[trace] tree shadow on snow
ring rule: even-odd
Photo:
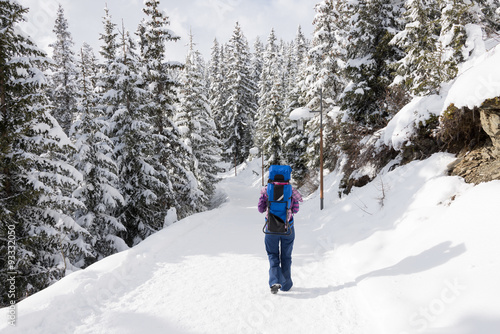
[[[384,268],[375,270],[357,277],[354,281],[342,284],[342,285],[317,288],[309,288],[293,287],[291,291],[295,292],[286,296],[304,299],[307,298],[313,298],[330,293],[355,286],[362,281],[368,278],[389,276],[408,275],[418,273],[437,267],[462,254],[467,250],[464,243],[452,246],[452,242],[448,241],[439,244],[417,255],[407,257],[394,265]]]
[[[435,246],[415,256],[410,256],[391,266],[373,271],[359,276],[355,281],[356,284],[367,278],[372,277],[395,276],[412,274],[425,271],[441,265],[447,262],[453,258],[465,253],[466,249],[465,245],[463,243],[455,246],[454,247],[450,241],[446,241]]]

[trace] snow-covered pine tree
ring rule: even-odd
[[[0,278],[6,282],[7,272],[16,272],[16,300],[42,289],[59,279],[76,266],[81,266],[78,262],[89,250],[90,246],[84,242],[84,236],[88,233],[72,219],[72,212],[83,204],[70,196],[82,176],[71,166],[65,162],[64,158],[72,149],[70,141],[50,112],[49,102],[45,92],[46,79],[41,70],[48,67],[49,59],[18,27],[18,23],[22,21],[27,10],[16,1],[0,1],[0,182],[0,227],[2,236],[7,236],[9,231],[15,232],[15,252],[12,263],[7,262],[7,244],[3,242],[0,248]],[[1,289],[2,305],[6,303],[6,291]]]
[[[404,51],[405,55],[395,66],[397,71],[397,76],[394,82],[396,84],[402,84],[406,91],[410,91],[416,95],[423,95],[434,94],[438,92],[443,78],[442,50],[438,49],[438,38],[440,34],[440,12],[438,6],[438,2],[421,0],[407,0],[405,3],[406,10],[403,15],[403,30],[397,33],[391,42],[398,46]]]
[[[68,29],[68,23],[64,15],[64,10],[61,4],[59,6],[53,31],[56,36],[56,41],[48,46],[53,47],[53,63],[50,67],[53,73],[50,76],[49,95],[54,106],[53,115],[59,123],[66,134],[68,134],[75,116],[76,108],[76,100],[75,98],[77,89],[76,82],[76,77],[77,73],[74,52],[72,49],[74,45],[71,34]]]
[[[251,76],[252,80],[258,84],[260,80],[263,66],[263,58],[264,46],[262,42],[258,36],[257,37],[254,43],[254,52],[252,53],[251,64]],[[256,92],[256,93],[257,105],[258,103],[258,92]]]
[[[439,46],[442,51],[442,61],[444,68],[442,81],[448,81],[454,79],[458,72],[458,65],[466,60],[473,53],[472,45],[466,46],[468,35],[466,25],[477,25],[477,30],[481,31],[480,25],[482,14],[477,5],[467,0],[443,0],[441,8],[441,15],[440,22],[441,30],[439,40]]]
[[[285,162],[283,153],[284,143],[284,130],[290,122],[288,115],[285,115],[285,111],[283,93],[283,79],[282,75],[283,71],[280,60],[280,53],[278,49],[277,40],[273,28],[267,40],[267,42],[263,57],[263,67],[261,77],[259,84],[259,105],[256,132],[257,143],[260,147],[266,158],[268,165],[277,164],[281,164]]]
[[[227,138],[229,138],[233,129],[227,126],[228,115],[224,107],[229,98],[228,94],[229,92],[227,84],[228,62],[227,44],[220,44],[220,54],[219,58],[220,64],[220,80],[221,88],[219,92],[220,112],[213,113],[215,122],[218,129],[218,136],[221,141],[222,145],[222,150],[226,149],[225,148],[225,142]]]
[[[255,82],[253,82],[251,77],[250,52],[247,40],[243,34],[239,23],[236,23],[232,36],[226,48],[227,56],[227,72],[225,76],[225,84],[227,88],[227,99],[224,107],[225,113],[224,126],[229,130],[228,135],[224,140],[223,156],[226,162],[237,165],[245,161],[253,145],[254,117],[256,109],[254,94],[256,90]]]
[[[215,39],[213,43],[210,62],[209,63],[208,71],[209,85],[209,100],[211,111],[216,127],[216,135],[221,141],[224,136],[225,130],[223,126],[222,121],[224,115],[223,108],[225,101],[225,87],[223,83],[223,73],[222,73],[224,66],[221,53],[221,47],[216,39]]]
[[[104,79],[109,77],[106,73],[110,71],[105,67],[114,62],[116,57],[116,53],[118,48],[118,44],[117,39],[118,34],[116,30],[116,24],[112,22],[111,17],[109,10],[107,6],[104,8],[105,14],[103,18],[103,22],[104,32],[100,34],[99,38],[103,43],[99,52],[104,59],[103,74],[100,79]],[[99,85],[104,92],[110,88],[105,86],[107,82],[104,80],[100,81]],[[114,83],[108,83],[110,87]]]
[[[306,61],[306,67],[302,75],[302,87],[304,103],[310,110],[320,111],[320,93],[322,89],[324,121],[324,138],[333,131],[326,115],[338,102],[345,85],[345,81],[343,71],[345,66],[346,56],[345,50],[347,41],[345,37],[349,28],[348,2],[344,0],[323,0],[315,6],[316,13],[313,23],[315,27],[311,44]],[[308,136],[307,159],[309,168],[319,168],[320,120],[319,115],[307,122],[305,131]],[[325,165],[327,165],[329,154],[325,153]],[[325,140],[324,147],[329,147]]]
[[[207,86],[204,79],[203,60],[201,55],[194,47],[191,34],[189,48],[185,65],[181,73],[180,101],[176,118],[176,124],[180,131],[185,144],[189,148],[188,167],[191,184],[190,191],[185,201],[188,205],[189,213],[201,212],[207,209],[210,200],[215,190],[215,186],[218,180],[217,174],[219,170],[216,164],[220,158],[220,142],[216,136],[216,128],[210,111]]]
[[[301,93],[300,89],[301,75],[304,70],[304,66],[308,50],[308,43],[299,25],[293,45],[293,49],[291,55],[291,66],[289,74],[289,86],[285,98],[285,104],[286,108],[285,115],[289,115],[294,109],[305,106],[301,100]],[[286,163],[292,166],[292,174],[293,178],[299,185],[307,172],[307,160],[305,155],[307,146],[307,136],[303,130],[299,129],[295,121],[292,121],[285,130],[285,144],[284,151]]]
[[[293,42],[286,42],[281,38],[279,49],[280,60],[279,60],[282,65],[281,78],[282,76],[282,94],[283,102],[285,106],[288,104],[286,100],[288,93],[293,85],[293,80],[292,75],[294,63],[293,65],[293,57],[292,55],[294,47],[293,46]]]
[[[257,121],[257,117],[259,102],[259,87],[258,87],[262,73],[263,65],[264,60],[263,59],[264,46],[262,42],[258,36],[257,37],[254,43],[254,51],[251,55],[251,72],[250,76],[252,81],[255,85],[254,103],[256,110],[253,118],[255,123],[256,119]],[[256,133],[254,128],[253,139],[254,147],[256,142],[255,134]]]
[[[351,19],[350,23],[351,27],[347,35],[347,65],[345,69],[347,84],[342,95],[341,102],[342,109],[348,111],[351,119],[369,127],[383,127],[387,122],[388,115],[384,113],[386,91],[394,78],[391,67],[400,57],[400,53],[396,46],[390,43],[398,26],[397,17],[401,14],[401,0],[359,0],[355,7],[351,7],[352,11],[350,15]]]
[[[481,13],[480,18],[481,18],[480,22],[487,36],[498,36],[500,33],[500,3],[496,0],[478,0],[473,1]]]
[[[159,0],[145,0],[143,10],[147,17],[140,25],[138,30],[141,46],[141,59],[143,70],[144,86],[149,95],[149,102],[146,107],[147,113],[152,117],[153,135],[155,142],[155,153],[164,169],[162,182],[169,188],[158,199],[163,205],[158,211],[165,217],[170,208],[175,207],[180,216],[184,216],[190,211],[189,204],[181,202],[190,191],[189,171],[185,168],[188,152],[180,137],[178,130],[174,123],[175,105],[178,101],[176,90],[179,84],[174,75],[182,66],[177,62],[170,62],[165,60],[166,43],[179,40],[181,38],[168,28],[170,23],[167,15],[159,9]]]
[[[125,204],[119,207],[118,219],[126,228],[126,232],[123,238],[129,247],[135,245],[163,227],[165,215],[165,206],[164,196],[171,193],[171,186],[164,182],[167,178],[167,172],[158,155],[156,138],[153,134],[154,128],[154,117],[147,110],[149,94],[143,87],[144,80],[141,75],[139,58],[135,53],[135,46],[127,32],[121,31],[121,42],[118,49],[115,63],[111,65],[111,72],[117,79],[114,86],[108,95],[110,103],[115,106],[114,116],[110,120],[114,127],[112,136],[115,146],[114,156],[118,165],[119,173],[118,189],[124,198]]]
[[[337,103],[340,94],[344,88],[343,71],[343,64],[346,59],[345,49],[347,43],[345,39],[349,26],[346,20],[348,16],[347,5],[344,0],[335,1],[331,0],[324,0],[315,6],[316,13],[313,23],[315,27],[312,40],[307,59],[306,78],[307,78],[305,83],[306,99],[308,107],[314,110],[319,110],[319,89],[323,89],[323,96],[324,108],[328,110]]]
[[[124,204],[124,198],[116,188],[118,177],[117,165],[112,157],[113,151],[113,144],[108,135],[110,131],[110,125],[103,109],[99,107],[99,97],[96,92],[97,72],[96,58],[90,46],[85,43],[81,50],[78,65],[78,82],[79,89],[77,97],[77,118],[72,128],[71,134],[75,142],[76,152],[73,158],[73,165],[83,174],[83,181],[74,196],[85,204],[84,208],[76,211],[75,218],[78,224],[86,229],[90,234],[88,242],[93,246],[93,252],[92,257],[86,259],[86,266],[107,256],[128,248],[119,234],[125,232],[125,226],[114,216],[120,204]]]

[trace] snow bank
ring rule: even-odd
[[[445,108],[452,103],[457,107],[467,107],[471,109],[479,106],[487,99],[500,96],[500,43],[495,48],[474,61],[474,65],[468,68],[455,79],[446,97],[444,104]]]
[[[385,145],[390,146],[397,150],[401,149],[402,146],[409,141],[414,134],[420,122],[424,123],[432,115],[439,115],[443,107],[443,97],[436,95],[430,95],[432,96],[420,97],[415,98],[394,116],[388,124],[383,132],[383,136],[382,137]]]

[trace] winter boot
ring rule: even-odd
[[[272,294],[276,294],[281,287],[281,284],[273,284],[271,287],[271,292]]]

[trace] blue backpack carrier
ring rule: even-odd
[[[289,221],[291,217],[291,209],[292,187],[289,183],[292,170],[290,166],[284,165],[271,165],[269,171],[269,179],[267,187],[267,193],[268,199],[267,208],[267,217],[266,222],[263,228],[263,232],[267,234],[284,235],[290,235],[292,231],[290,227],[293,223],[293,218]]]

